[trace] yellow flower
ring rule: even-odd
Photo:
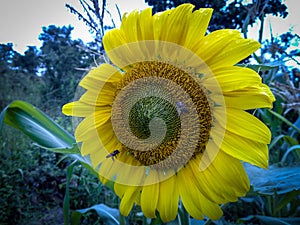
[[[78,126],[75,133],[76,140],[81,143],[81,155],[89,155],[94,167],[98,172],[103,183],[113,179],[115,193],[121,198],[120,211],[124,216],[128,215],[134,204],[139,204],[146,217],[155,218],[158,212],[164,222],[175,219],[178,209],[178,203],[181,202],[192,217],[202,219],[206,216],[212,219],[218,219],[223,215],[219,205],[236,200],[247,193],[249,189],[249,181],[241,162],[241,160],[266,169],[268,165],[268,154],[267,145],[270,141],[271,135],[269,129],[260,121],[245,110],[272,106],[274,98],[268,87],[262,83],[260,76],[253,70],[235,65],[259,48],[260,44],[256,41],[242,38],[240,32],[227,29],[205,34],[213,9],[193,10],[194,6],[190,4],[184,4],[176,8],[153,15],[150,8],[142,11],[135,11],[124,15],[120,29],[109,30],[103,37],[103,43],[107,54],[112,63],[106,63],[90,71],[83,79],[80,84],[86,91],[79,100],[65,105],[62,111],[67,115],[85,117]]]

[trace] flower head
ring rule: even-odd
[[[169,221],[176,218],[179,200],[193,218],[202,219],[204,215],[212,219],[218,219],[222,214],[219,204],[235,201],[249,190],[249,182],[241,162],[243,161],[266,168],[268,164],[268,156],[267,145],[270,141],[270,131],[263,123],[245,110],[272,106],[274,98],[268,87],[261,82],[261,78],[255,71],[234,65],[261,47],[257,41],[242,38],[240,32],[227,29],[205,34],[212,13],[212,9],[201,9],[193,11],[193,4],[184,4],[176,8],[153,15],[150,8],[142,11],[135,11],[124,15],[120,29],[109,30],[103,37],[104,48],[112,64],[104,64],[91,70],[79,84],[87,90],[79,100],[65,105],[62,111],[68,115],[84,117],[83,121],[78,125],[75,135],[77,141],[82,142],[81,153],[90,156],[93,166],[98,172],[103,183],[113,179],[115,192],[121,198],[120,212],[127,216],[134,204],[140,204],[145,216],[152,218],[159,214],[163,221]]]

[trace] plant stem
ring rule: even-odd
[[[288,125],[293,128],[299,133],[300,133],[300,129],[284,117],[281,115],[269,109],[268,108],[268,112],[269,112],[284,122]]]

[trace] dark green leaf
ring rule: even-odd
[[[294,146],[293,146],[288,149],[287,150],[283,156],[281,160],[281,163],[284,164],[284,161],[285,163],[287,157],[289,154],[290,153],[293,151],[298,150],[300,150],[300,145],[296,145]]]
[[[79,154],[80,152],[80,150],[77,143],[74,143],[72,147],[58,148],[50,148],[42,146],[38,144],[35,144],[38,146],[45,149],[56,153],[71,154]]]
[[[70,154],[69,156],[74,159],[81,163],[84,167],[88,169],[90,173],[94,175],[95,177],[99,178],[99,176],[97,172],[92,166],[91,159],[90,161],[89,155],[85,156],[82,156],[78,154]],[[106,185],[107,187],[107,184]]]
[[[268,71],[273,69],[277,69],[278,68],[277,64],[276,66],[270,65],[259,64],[255,65],[247,64],[238,64],[238,66],[242,67],[246,67],[256,71],[257,72],[261,72],[259,71],[263,72]]]
[[[269,149],[272,149],[275,145],[276,143],[282,139],[288,143],[293,146],[294,145],[298,145],[298,141],[292,137],[288,135],[284,135],[283,134],[279,135],[273,138],[273,139],[269,146]]]
[[[260,221],[260,224],[265,225],[270,225],[268,224],[277,225],[295,225],[300,224],[300,218],[280,218],[264,216],[256,215],[252,215],[245,218],[239,219],[242,221],[252,221],[250,220],[256,219]]]
[[[275,213],[277,213],[279,211],[289,203],[293,200],[299,195],[300,195],[300,190],[296,190],[298,191],[293,191],[284,195],[283,197],[280,201],[276,206],[274,214]]]
[[[72,213],[72,218],[75,220],[70,220],[73,222],[70,224],[75,225],[77,225],[78,220],[80,220],[80,214],[82,215],[92,210],[96,211],[96,212],[101,219],[101,220],[104,224],[111,225],[119,225],[119,220],[118,222],[119,216],[119,210],[114,208],[111,208],[103,204],[93,205],[92,207],[79,210],[76,210],[76,211]]]
[[[282,167],[270,166],[267,170],[256,167],[245,163],[245,168],[250,180],[250,182],[253,187],[255,191],[261,194],[270,195],[274,194],[274,190],[278,194],[284,194],[296,190],[300,190],[300,164],[293,166],[286,167]]]
[[[191,219],[191,225],[205,225],[205,221],[201,220],[199,220]]]
[[[7,124],[22,131],[27,135],[40,146],[55,151],[63,152],[67,153],[71,152],[74,153],[79,151],[74,147],[76,142],[73,136],[72,136],[57,124],[45,114],[35,107],[28,103],[23,101],[15,101],[10,104],[1,112],[0,117],[0,128],[3,123],[3,121]]]
[[[70,221],[69,215],[70,209],[70,200],[69,185],[72,177],[73,171],[73,169],[75,165],[76,161],[75,160],[67,169],[67,176],[66,187],[64,199],[63,205],[64,217],[64,223],[65,225],[69,225]]]

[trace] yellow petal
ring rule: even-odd
[[[201,193],[195,183],[196,181],[193,175],[192,171],[191,170],[190,172],[188,168],[182,168],[178,173],[178,178],[181,182],[178,182],[178,186],[180,197],[185,208],[192,217],[199,220],[203,220],[203,213],[200,206],[203,202],[200,202],[199,195],[200,197]]]
[[[141,40],[140,33],[139,25],[138,23],[139,15],[139,11],[137,10],[135,10],[130,13],[125,13],[122,18],[122,22],[121,27],[120,29],[125,33],[123,34],[127,34],[126,37],[126,41],[129,42],[136,42],[140,40]],[[128,35],[129,34],[131,35]]]
[[[145,183],[151,183],[151,184],[144,186],[142,190],[141,197],[141,207],[143,212],[146,217],[151,218],[155,218],[156,216],[156,210],[158,201],[159,193],[159,188],[158,175],[156,171],[157,170],[150,170],[150,171],[147,177],[146,178]]]
[[[113,160],[110,158],[105,157],[110,153],[117,149],[120,149],[120,144],[118,140],[116,138],[112,137],[112,138],[107,140],[106,145],[103,145],[103,141],[102,143],[99,139],[93,139],[91,136],[91,139],[87,139],[87,140],[83,142],[81,149],[81,154],[84,155],[90,154],[91,161],[94,168],[97,168],[101,162],[102,163],[105,160],[109,162]],[[107,173],[99,173],[102,175],[107,177]],[[112,176],[108,178],[112,179],[114,177]]]
[[[244,196],[248,190],[249,190],[250,186],[249,180],[242,164],[240,161],[227,154],[222,151],[220,151],[215,159],[212,164],[215,173],[220,175],[227,184],[226,187],[230,187],[235,193],[236,197]]]
[[[75,137],[78,143],[79,142],[84,141],[86,138],[87,137],[90,135],[94,136],[97,135],[97,129],[104,125],[106,123],[107,123],[111,116],[110,111],[112,111],[108,109],[106,113],[103,111],[101,111],[101,113],[96,112],[89,116],[84,119],[78,126],[75,132]],[[113,133],[113,130],[110,131],[112,132],[108,132],[109,130],[103,132],[110,135]]]
[[[199,10],[195,10],[189,18],[189,24],[185,42],[184,47],[188,48],[193,51],[195,50],[195,46],[197,46],[198,42],[203,38],[207,30],[208,25],[212,15],[213,9],[207,8],[200,8]]]
[[[162,40],[161,38],[163,31],[164,28],[165,30],[165,25],[169,15],[173,10],[174,9],[169,9],[171,10],[166,10],[162,12],[158,13],[156,13],[153,17],[153,24],[154,40]]]
[[[218,204],[214,203],[210,201],[204,196],[201,194],[199,194],[199,201],[201,202],[202,206],[203,207],[201,207],[204,214],[209,218],[213,220],[218,220],[223,214],[222,210],[221,209]]]
[[[261,77],[254,71],[250,69],[241,67],[233,66],[229,66],[231,67],[222,67],[213,71],[212,72],[213,76],[211,76],[207,79],[205,79],[204,84],[204,86],[210,90],[216,90],[217,86],[215,85],[219,85],[221,88],[223,93],[224,93],[236,90],[241,90],[246,87],[256,86],[261,84]]]
[[[117,183],[115,183],[114,186],[114,190],[116,195],[120,198],[122,198],[124,194],[127,190],[128,189],[128,185],[121,184]]]
[[[83,148],[83,146],[81,150],[83,156],[89,154],[90,156],[91,162],[94,169],[97,170],[100,163],[101,164],[106,158],[107,152],[102,148],[98,146],[97,146],[92,149]]]
[[[191,160],[188,165],[193,172],[199,189],[203,195],[211,201],[220,204],[224,204],[230,201],[235,201],[237,197],[232,197],[234,193],[233,191],[227,190],[226,189],[221,181],[216,181],[216,177],[220,177],[212,173],[211,170],[206,169],[205,171],[200,171],[199,166],[200,168],[200,161],[198,160]]]
[[[100,112],[108,110],[112,107],[111,106],[107,106],[99,107],[93,105],[89,105],[79,101],[75,101],[77,102],[72,102],[64,105],[62,109],[62,111],[65,115],[82,117],[86,117],[90,115],[96,111]]]
[[[195,52],[202,60],[207,61],[212,58],[216,55],[221,52],[223,48],[231,42],[229,41],[240,39],[240,32],[236,30],[224,29],[220,30],[217,30],[210,33],[200,40],[200,41],[197,45],[198,49]]]
[[[127,43],[127,39],[125,33],[121,30],[116,28],[108,31],[107,31],[103,37],[103,45],[106,52],[107,53],[113,49],[126,44]],[[111,57],[110,59],[112,60]]]
[[[226,154],[220,151],[208,167],[204,170],[200,170],[201,165],[201,161],[198,156],[195,160],[191,160],[189,163],[198,184],[199,189],[204,196],[211,201],[219,204],[223,204],[229,202],[236,201],[239,196],[245,195],[249,188],[249,182],[246,174],[240,161]],[[230,165],[230,168],[224,169]]]
[[[229,131],[239,136],[242,136],[239,138],[246,138],[255,141],[267,144],[269,144],[271,139],[271,133],[267,126],[254,116],[242,110],[231,108],[227,108],[226,111],[227,116],[226,127],[223,128],[225,128]],[[215,113],[217,120],[224,120],[224,119],[223,115],[218,115],[220,114]]]
[[[192,11],[194,7],[194,5],[190,4],[182,4],[171,11],[166,13],[167,12],[164,12],[158,17],[163,16],[165,20],[161,21],[163,23],[161,26],[161,30],[159,33],[161,34],[159,40],[170,42],[171,42],[182,45],[184,44],[187,33],[189,26],[189,21],[191,14],[192,16]]]
[[[141,11],[139,19],[140,31],[141,40],[153,40],[154,36],[153,31],[153,23],[152,8],[148,8],[146,9]]]
[[[200,42],[198,46],[198,51],[195,53],[203,60],[212,68],[215,69],[219,67],[230,66],[234,65],[251,54],[259,48],[260,44],[254,40],[242,38],[240,32],[236,30],[222,29],[224,30],[218,30],[211,33],[204,37]]]
[[[227,65],[234,65],[251,55],[253,53],[260,48],[260,43],[254,40],[241,38],[237,40],[235,42],[233,41],[224,48],[221,53],[214,58],[211,58],[208,62],[207,60],[208,65],[211,65],[211,68],[222,67],[220,66]]]
[[[121,214],[125,216],[128,216],[134,204],[137,200],[137,199],[140,194],[141,187],[135,186],[126,186],[126,189],[122,198],[121,199],[120,205],[119,209]],[[115,186],[118,186],[118,184],[115,184]]]
[[[158,201],[157,208],[160,214],[160,216],[163,222],[167,222],[175,219],[178,211],[178,206],[179,196],[178,189],[176,183],[176,178],[178,178],[174,175],[168,179],[163,181],[159,184],[159,197]]]
[[[267,144],[262,143],[245,138],[242,137],[228,131],[226,131],[225,134],[221,148],[223,151],[232,156],[236,158],[249,163],[263,168],[267,168],[268,166],[268,149]]]
[[[223,213],[218,204],[215,203],[207,199],[202,193],[198,187],[197,179],[194,176],[193,172],[189,166],[180,170],[178,174],[178,179],[182,182],[178,182],[180,195],[185,208],[190,214],[192,216],[197,219],[202,220],[204,213],[208,217],[213,220],[217,220],[221,217]]]
[[[99,165],[99,159],[97,158],[96,157],[97,156],[95,152],[94,157],[92,155],[91,157],[91,161],[92,159],[93,166],[99,167],[98,173],[106,179],[108,180],[115,181],[115,178],[119,172],[122,168],[122,166],[119,162],[118,164],[116,158],[114,161],[110,158],[106,158],[101,161],[101,165]],[[103,150],[102,152],[104,152]]]
[[[121,27],[120,29],[126,34],[126,40],[128,43],[131,42],[135,42],[145,40],[153,40],[153,20],[152,11],[151,7],[141,11],[136,10],[128,14],[127,13],[123,15]]]
[[[118,183],[125,184],[133,186],[138,186],[143,185],[143,182],[145,178],[145,167],[141,166],[136,166],[136,162],[137,160],[130,155],[127,154],[127,152],[121,152],[118,156],[118,157],[115,163],[120,165],[120,170],[118,171],[118,175],[116,178],[116,182]]]
[[[245,88],[242,90],[238,90],[224,93],[224,98],[226,105],[226,107],[236,108],[246,110],[250,109],[263,108],[271,108],[273,107],[273,103],[275,99],[272,93],[269,88],[269,87],[264,84],[262,84],[258,86],[249,87]]]
[[[89,90],[82,95],[79,101],[89,105],[100,106],[104,106],[112,104],[115,98],[115,94],[116,88],[117,87],[111,86],[109,83],[104,85],[102,90],[100,91],[99,89],[99,91],[95,89],[91,90]]]
[[[88,89],[94,89],[99,86],[100,83],[102,87],[104,83],[115,83],[119,82],[122,77],[122,75],[118,69],[109,64],[101,64],[99,67],[91,69],[87,75],[81,80],[80,85],[85,88]]]

